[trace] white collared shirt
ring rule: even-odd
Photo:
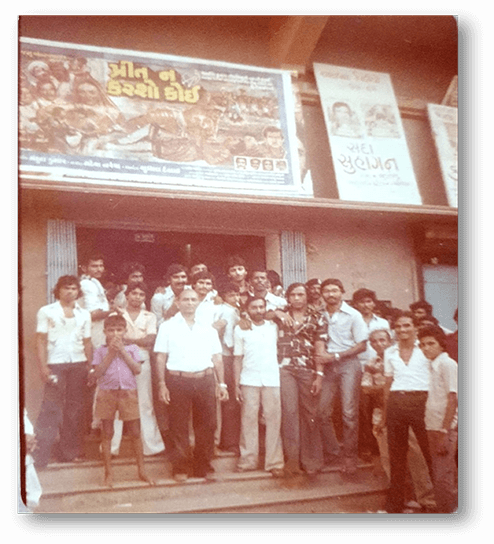
[[[429,361],[430,375],[430,386],[426,406],[425,419],[426,430],[441,430],[443,427],[443,423],[449,396],[449,393],[458,393],[457,375],[458,371],[458,366],[456,362],[448,356],[447,352],[442,352],[434,361]],[[451,429],[457,428],[457,417],[456,415],[451,424]]]
[[[323,312],[327,319],[329,324],[328,329],[329,339],[327,345],[327,349],[328,353],[337,353],[345,351],[368,338],[368,331],[367,326],[360,312],[350,306],[343,300],[339,309],[331,316],[327,310]]]
[[[168,354],[166,369],[187,372],[197,372],[213,367],[212,355],[222,354],[222,347],[217,332],[212,326],[195,321],[192,327],[189,326],[180,312],[160,325],[154,348],[155,352]]]
[[[81,277],[80,283],[83,296],[80,300],[81,305],[91,313],[96,310],[109,311],[109,305],[104,288],[100,282],[95,278],[85,275]],[[104,326],[104,320],[93,320],[91,326],[91,336],[93,347],[96,349],[105,343]]]
[[[47,340],[48,364],[73,363],[84,362],[86,359],[83,340],[91,337],[91,317],[89,312],[81,307],[76,303],[73,312],[75,317],[69,318],[65,316],[63,308],[59,301],[42,307],[37,314],[37,327],[36,332],[40,333],[47,334]]]
[[[255,325],[253,322],[251,330],[243,330],[237,325],[234,330],[234,356],[243,356],[240,380],[240,385],[256,386],[260,387],[264,386],[279,387],[280,383],[279,369],[277,357],[277,346],[278,326],[273,322],[266,319],[262,325]]]
[[[418,344],[415,345],[410,359],[407,365],[401,358],[398,343],[386,349],[384,356],[384,376],[394,378],[390,390],[393,391],[429,391],[429,386],[430,374],[429,363],[418,346]]]
[[[134,321],[130,316],[127,310],[124,310],[122,314],[127,323],[127,329],[124,338],[127,340],[133,340],[142,339],[149,335],[154,335],[157,333],[156,316],[151,312],[142,309]],[[141,360],[146,361],[150,360],[149,351],[139,346],[138,347],[140,352]]]

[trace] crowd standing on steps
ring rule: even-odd
[[[319,473],[332,469],[357,479],[359,466],[373,461],[389,479],[385,513],[422,512],[454,513],[458,507],[457,475],[458,465],[458,333],[440,326],[428,301],[415,301],[406,312],[381,302],[374,290],[362,286],[349,297],[340,278],[315,278],[285,286],[276,271],[255,267],[249,270],[244,259],[236,254],[227,260],[223,276],[217,280],[203,261],[188,269],[178,262],[168,266],[160,286],[149,288],[143,263],[124,263],[118,283],[105,282],[105,257],[93,253],[81,264],[82,276],[60,276],[54,289],[55,302],[42,307],[38,312],[36,333],[39,368],[45,395],[31,438],[27,461],[31,475],[53,462],[78,462],[84,459],[84,441],[89,432],[100,436],[104,486],[113,487],[112,456],[118,455],[122,435],[131,436],[139,479],[150,486],[155,484],[146,472],[145,457],[166,455],[178,483],[191,478],[215,479],[213,459],[220,454],[237,456],[237,472],[265,470],[277,478],[317,480]],[[39,503],[40,489],[31,489],[34,507]],[[458,325],[458,309],[453,318]]]

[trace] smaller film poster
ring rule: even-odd
[[[449,206],[456,208],[458,207],[458,108],[435,104],[427,104],[429,118],[436,147],[448,201]]]
[[[61,181],[80,181],[118,185],[149,185],[172,188],[254,194],[312,196],[312,187],[303,185],[299,156],[303,156],[301,139],[297,133],[294,99],[290,72],[149,53],[111,49],[22,38],[21,43],[19,69],[19,141],[21,178]]]
[[[418,205],[422,203],[407,145],[400,115],[389,74],[315,63],[314,69],[328,135],[339,194],[342,200],[393,204]]]

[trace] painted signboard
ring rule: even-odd
[[[21,38],[19,69],[20,73],[19,140],[21,179],[92,183],[131,186],[146,186],[204,191],[277,195],[312,196],[312,189],[301,182],[298,149],[300,140],[296,134],[295,111],[290,72],[165,55]]]
[[[367,202],[418,205],[422,203],[408,149],[398,107],[389,74],[315,63],[314,69],[329,139],[339,194],[342,200]]]
[[[429,118],[436,147],[449,205],[456,208],[458,207],[458,108],[435,104],[427,104]]]

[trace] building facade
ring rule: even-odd
[[[171,262],[180,262],[187,266],[204,259],[215,275],[222,275],[227,256],[240,253],[251,267],[261,265],[280,273],[285,285],[315,277],[339,277],[344,283],[348,297],[359,287],[374,289],[380,299],[404,310],[414,300],[425,298],[433,304],[435,314],[442,324],[453,329],[452,315],[457,305],[457,281],[458,209],[449,205],[426,105],[442,103],[457,72],[457,26],[454,17],[404,17],[288,16],[262,17],[196,16],[184,17],[24,16],[20,18],[19,38],[170,55],[292,72],[304,129],[303,156],[311,180],[313,195],[268,194],[222,190],[185,190],[180,186],[164,188],[147,184],[108,184],[105,180],[47,179],[21,169],[19,177],[20,286],[22,389],[28,410],[36,415],[43,389],[37,373],[35,337],[36,311],[50,300],[50,292],[59,275],[79,272],[80,259],[92,248],[104,254],[108,272],[117,275],[122,264],[130,258],[145,264],[147,282],[158,285]],[[411,205],[341,200],[334,165],[312,64],[321,63],[390,74],[422,203]]]

